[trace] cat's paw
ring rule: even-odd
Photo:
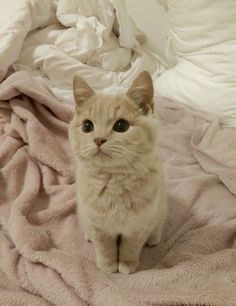
[[[147,239],[146,244],[147,245],[151,247],[155,246],[159,244],[161,240],[161,234],[159,233],[155,234],[149,235],[151,236]]]
[[[110,274],[118,272],[118,263],[116,262],[110,262],[99,260],[97,262],[97,267],[103,272],[107,274]]]
[[[119,262],[119,272],[123,274],[129,274],[134,273],[137,269],[139,265],[139,262],[138,261],[130,262],[121,262],[123,261]]]
[[[92,242],[88,235],[85,233],[84,234],[84,238],[86,242]]]

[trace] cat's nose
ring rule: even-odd
[[[102,146],[107,140],[108,139],[102,138],[95,138],[94,141],[98,147]]]

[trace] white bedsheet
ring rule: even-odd
[[[233,69],[235,61],[235,37],[226,40],[223,45],[230,45],[223,57],[219,55],[220,49],[216,46],[213,51],[206,51],[208,57],[201,56],[194,50],[193,56],[186,57],[186,51],[179,54],[172,36],[185,34],[183,30],[176,31],[172,14],[176,14],[180,22],[184,24],[188,36],[186,40],[187,46],[200,49],[200,55],[205,52],[200,43],[194,44],[195,31],[189,31],[188,22],[192,22],[199,33],[201,39],[205,44],[205,35],[202,39],[202,27],[209,25],[213,31],[218,30],[223,33],[216,19],[207,17],[215,14],[210,0],[201,0],[202,5],[208,3],[208,15],[202,15],[209,22],[197,23],[198,17],[197,13],[192,15],[187,11],[195,12],[191,8],[193,4],[185,0],[184,12],[178,0],[167,1],[159,0],[165,6],[169,5],[168,13],[171,27],[170,36],[163,42],[166,46],[166,54],[159,52],[153,53],[145,41],[145,36],[135,25],[128,13],[125,4],[128,0],[0,0],[0,82],[9,70],[25,70],[38,77],[44,81],[58,97],[69,103],[73,103],[72,88],[72,80],[75,74],[79,74],[97,91],[112,92],[122,90],[128,87],[133,79],[140,71],[145,70],[150,72],[154,81],[156,94],[177,100],[199,110],[218,117],[224,125],[236,127],[235,80],[235,69]],[[226,30],[230,30],[225,32],[234,34],[235,25],[232,20],[227,18],[228,26],[221,25]],[[145,7],[151,3],[143,1],[138,3],[143,7],[145,19],[148,23],[148,17],[145,13]],[[224,7],[216,14],[220,15],[223,10],[227,11],[219,0],[213,4]],[[205,30],[208,40],[219,36],[211,35]],[[193,62],[195,70],[187,67]],[[184,44],[181,40],[179,47],[183,48]],[[222,65],[227,61],[227,69]],[[182,69],[184,63],[188,69]],[[156,32],[158,37],[159,30],[157,26]],[[229,13],[234,16],[227,5]],[[170,6],[175,3],[177,8]],[[166,67],[168,62],[172,67]],[[193,15],[197,21],[193,22]],[[221,82],[220,75],[224,76]]]
[[[21,51],[24,40],[29,31],[42,27],[49,25],[51,23],[55,22],[54,2],[50,0],[1,0],[0,3],[0,81],[2,80],[6,73],[9,67],[13,62],[17,60]]]
[[[8,34],[13,28],[18,38],[16,42],[0,30],[5,40],[3,45],[7,45],[3,56],[0,48],[0,59],[5,58],[0,63],[2,72],[1,76],[5,73],[10,64],[14,63],[13,67],[15,71],[26,70],[39,77],[48,85],[57,96],[62,97],[69,103],[73,103],[72,90],[72,79],[76,73],[80,74],[92,87],[98,91],[114,92],[114,90],[122,90],[128,87],[136,74],[143,70],[149,71],[155,79],[166,69],[160,61],[160,57],[155,56],[145,45],[145,37],[137,27],[126,12],[124,0],[59,0],[57,4],[56,16],[53,20],[53,1],[47,0],[14,0],[17,4],[11,14],[15,19],[9,19]],[[0,0],[0,13],[6,7],[10,11],[11,4],[6,4],[10,1],[4,0],[4,7]]]

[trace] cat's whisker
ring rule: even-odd
[[[128,161],[128,165],[132,166],[133,162],[133,159],[128,155],[132,156],[133,155],[132,152],[126,149],[122,148],[122,152],[121,150],[114,150],[114,149],[110,151],[117,157],[120,158],[122,157],[123,158],[119,161],[122,162],[122,159],[126,161],[127,162],[123,164],[127,167],[127,163]]]
[[[81,147],[81,151],[83,156],[88,157],[89,155],[94,153],[94,148],[88,145],[84,145],[82,146]]]

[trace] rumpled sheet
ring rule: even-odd
[[[149,71],[155,80],[164,70],[161,57],[152,53],[145,43],[146,37],[134,24],[127,12],[124,0],[14,0],[15,6],[8,0],[1,0],[0,5],[0,39],[1,43],[0,50],[0,80],[3,78],[9,67],[16,71],[27,71],[41,79],[59,97],[63,97],[67,103],[73,103],[72,90],[72,80],[75,73],[79,74],[94,88],[99,91],[118,91],[128,87],[136,75],[143,70]]]
[[[53,0],[16,0],[12,1],[6,0],[1,0],[0,3],[0,82],[4,78],[10,66],[18,59],[25,39],[27,35],[30,31],[35,30],[39,28],[45,27],[56,22],[55,14],[56,4]]]
[[[213,122],[179,104],[165,100],[157,100],[160,122],[159,139],[161,155],[163,159],[170,209],[160,245],[152,248],[145,248],[141,256],[141,265],[138,272],[129,276],[120,274],[104,275],[96,266],[93,245],[85,241],[81,232],[75,211],[75,180],[74,173],[75,165],[68,141],[67,134],[68,125],[73,113],[71,107],[58,101],[50,91],[25,72],[12,74],[0,87],[0,305],[48,306],[53,305],[133,306],[164,305],[235,306],[236,295],[236,129],[223,129],[217,120]]]

